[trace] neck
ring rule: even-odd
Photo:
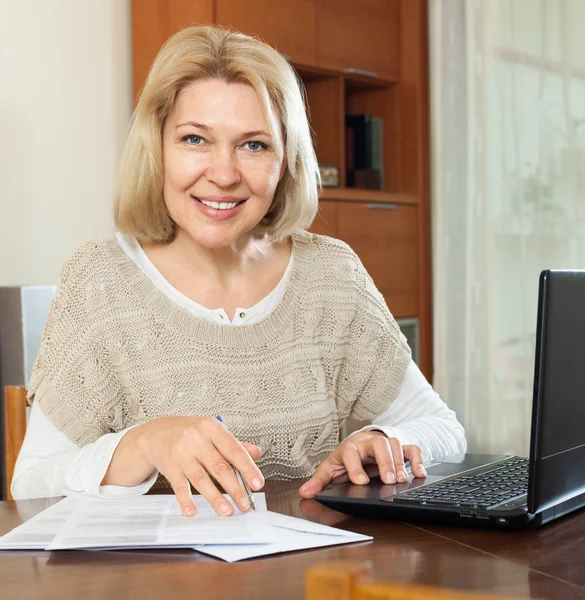
[[[235,241],[226,246],[215,248],[211,248],[200,244],[180,229],[175,239],[170,244],[150,246],[145,249],[151,258],[163,259],[161,266],[170,259],[172,264],[186,275],[191,273],[198,278],[202,277],[209,281],[214,281],[220,284],[227,284],[242,275],[249,274],[265,259],[289,244],[288,242],[275,242],[267,236],[257,237],[250,235]]]

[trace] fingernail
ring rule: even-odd
[[[426,477],[427,475],[426,469],[421,465],[420,467],[420,471],[423,477]]]
[[[184,515],[188,517],[189,517],[193,516],[195,512],[193,507],[186,507],[184,510]]]
[[[250,509],[251,507],[251,506],[248,500],[242,500],[240,504],[243,511],[246,511]]]
[[[359,474],[357,477],[358,483],[363,484],[367,483],[368,481],[368,480],[367,476],[363,474]]]
[[[220,506],[220,510],[223,515],[227,516],[231,515],[232,511],[231,507],[230,505],[226,503],[222,503]]]
[[[260,490],[262,487],[262,480],[258,477],[256,477],[252,479],[251,484],[253,489],[256,490]]]
[[[388,472],[386,476],[387,482],[391,484],[395,484],[396,482],[396,478],[393,472]]]
[[[402,482],[406,481],[408,478],[406,473],[403,469],[399,469],[397,475],[397,479]]]

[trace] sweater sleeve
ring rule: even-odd
[[[91,321],[88,316],[90,304],[92,315],[107,309],[99,303],[104,284],[100,276],[100,242],[89,242],[80,248],[65,265],[45,326],[38,356],[34,365],[28,389],[28,401],[38,403],[44,414],[78,447],[95,441],[104,434],[122,429],[119,425],[123,402],[122,391],[109,360],[105,329],[97,320]]]
[[[411,352],[406,340],[397,323],[390,312],[382,295],[358,258],[354,253],[351,269],[355,285],[355,314],[349,326],[346,341],[346,357],[337,376],[336,384],[338,397],[338,408],[341,422],[349,416],[362,420],[369,420],[383,412],[397,396],[404,380],[411,357]]]

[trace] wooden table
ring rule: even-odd
[[[374,536],[374,542],[280,555],[231,564],[188,550],[81,552],[0,552],[0,598],[13,600],[44,599],[154,599],[175,598],[304,599],[304,572],[316,562],[343,558],[372,561],[376,575],[380,578],[525,597],[558,600],[585,599],[585,510],[535,531],[517,532],[498,532],[413,525],[396,522],[356,519],[333,511],[313,501],[301,500],[296,493],[297,485],[279,483],[267,485],[266,491],[269,509]],[[0,502],[0,535],[7,532],[58,499]]]

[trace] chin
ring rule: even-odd
[[[210,249],[220,249],[228,247],[244,237],[251,235],[251,232],[245,233],[230,231],[211,231],[203,233],[201,231],[195,232],[189,232],[187,229],[185,232],[194,242],[203,247]]]

